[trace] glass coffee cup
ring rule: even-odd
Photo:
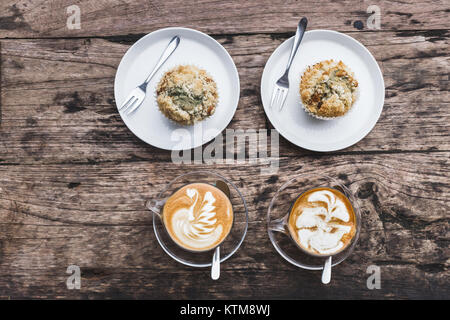
[[[240,247],[246,235],[248,224],[248,212],[245,200],[236,186],[226,178],[217,173],[209,171],[194,171],[178,176],[167,184],[157,197],[148,201],[146,205],[149,210],[153,213],[153,228],[158,242],[166,253],[175,260],[183,264],[194,267],[212,267],[212,254],[220,245],[220,263],[224,262],[234,254]],[[186,247],[176,241],[173,234],[170,234],[164,218],[164,207],[167,201],[177,192],[194,184],[204,184],[220,190],[225,193],[232,207],[233,218],[230,230],[222,240],[210,248],[203,250],[193,250]]]
[[[267,215],[268,231],[270,240],[279,254],[287,261],[299,267],[310,270],[323,270],[327,260],[330,264],[329,267],[337,265],[346,259],[352,252],[358,240],[361,224],[359,205],[357,200],[352,193],[342,182],[335,178],[319,174],[309,173],[296,176],[281,186],[271,201]],[[352,237],[344,247],[334,252],[321,254],[307,249],[298,242],[293,235],[289,223],[293,207],[297,200],[308,192],[321,189],[329,189],[343,195],[350,202],[354,216],[354,232]]]

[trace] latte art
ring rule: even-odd
[[[231,228],[233,217],[231,203],[225,194],[220,190],[210,185],[197,183],[189,185],[182,188],[169,198],[165,205],[163,215],[165,224],[168,231],[172,238],[181,246],[191,250],[200,251],[211,249],[221,242],[226,236]]]
[[[342,250],[349,244],[355,233],[355,216],[351,205],[346,197],[338,191],[330,188],[320,188],[311,190],[298,198],[292,210],[289,220],[289,229],[294,238],[301,247],[312,253],[320,255],[329,255],[334,254]]]
[[[204,246],[209,246],[216,242],[222,233],[222,226],[217,224],[215,208],[214,203],[216,200],[210,191],[206,192],[203,200],[200,206],[199,212],[194,212],[197,203],[199,199],[199,190],[187,188],[186,193],[193,201],[192,205],[188,208],[182,208],[175,212],[172,218],[172,222],[173,230],[178,237],[191,246],[198,246],[200,243]]]

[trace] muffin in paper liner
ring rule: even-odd
[[[322,116],[315,113],[308,109],[308,108],[303,101],[301,94],[301,86],[304,75],[305,77],[305,72],[311,68],[315,68],[323,63],[332,63],[336,62],[332,59],[328,60],[324,60],[316,63],[312,65],[307,66],[302,70],[299,85],[297,92],[300,102],[301,106],[306,113],[313,117],[317,119],[324,120],[332,120],[341,118],[347,115],[352,111],[355,104],[359,97],[359,87],[357,82],[355,79],[356,86],[352,94],[352,102],[349,108],[345,112],[344,114],[336,116]],[[341,63],[345,71],[348,71],[352,78],[354,79],[353,73],[343,62],[339,60],[338,64]]]
[[[160,112],[169,120],[179,125],[189,126],[207,119],[212,116],[213,116],[219,103],[220,96],[220,92],[216,81],[206,69],[194,63],[179,63],[166,67],[157,81],[154,92],[154,98]],[[202,107],[207,107],[208,109],[200,109],[200,116],[194,116],[182,108],[181,108],[171,100],[166,102],[165,104],[158,101],[158,89],[160,86],[161,82],[168,72],[175,71],[178,69],[183,68],[195,68],[195,71],[204,71],[206,79],[210,79],[214,85],[211,89],[211,93],[214,99],[213,104],[209,106],[203,106],[203,100],[202,103]],[[208,80],[203,86],[207,86],[211,84]],[[189,118],[180,119],[181,116],[185,116]],[[214,108],[210,111],[207,111],[210,107]],[[206,114],[204,114],[206,110]]]
[[[359,89],[357,89],[355,93],[356,94],[355,101],[356,102],[353,102],[351,106],[346,113],[340,116],[330,117],[325,117],[317,115],[306,108],[306,107],[303,103],[299,90],[297,90],[297,94],[300,101],[300,104],[303,110],[308,114],[313,117],[317,119],[324,120],[332,120],[339,119],[346,116],[354,111],[354,106],[359,97]]]

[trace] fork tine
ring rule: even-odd
[[[280,88],[279,94],[277,100],[277,105],[280,106],[283,96],[284,89],[282,88]]]
[[[125,108],[124,112],[127,112],[128,115],[130,112],[130,110],[133,106],[139,99],[139,97],[138,96],[134,96],[132,99],[132,100],[129,105]]]
[[[137,100],[138,102],[138,97],[134,96],[132,101],[127,107],[125,111],[128,112],[132,106],[136,103]]]
[[[127,110],[127,115],[129,115],[134,111],[142,104],[143,100],[143,99],[136,98],[136,99],[133,103]]]
[[[135,96],[134,95],[130,95],[126,101],[126,102],[122,104],[122,105],[119,109],[119,111],[123,109],[129,108],[128,107],[132,100],[134,100]]]
[[[280,87],[279,86],[278,91],[277,98],[275,102],[275,106],[276,106],[278,105],[282,94],[282,90],[284,90]]]
[[[286,90],[282,90],[282,95],[281,102],[279,106],[279,110],[281,111],[283,107],[287,97],[288,93],[288,91]]]
[[[124,111],[124,113],[125,111],[128,115],[130,110],[136,102],[137,100],[138,102],[138,97],[134,96],[131,103],[130,103]]]
[[[279,90],[279,89],[276,85],[273,91],[271,102],[270,106],[272,107],[274,104],[274,103],[277,99],[278,94]]]

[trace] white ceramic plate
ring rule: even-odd
[[[382,111],[384,100],[384,83],[381,71],[376,61],[369,51],[360,43],[351,37],[338,32],[325,30],[313,30],[305,33],[297,53],[292,64],[289,75],[290,89],[283,109],[279,111],[277,107],[271,108],[270,101],[274,85],[277,80],[284,72],[294,39],[294,36],[281,44],[273,53],[267,62],[262,76],[261,89],[261,95],[264,109],[271,123],[283,137],[296,145],[309,150],[326,152],[343,149],[356,143],[366,136],[375,125]],[[309,66],[326,59],[342,60],[354,73],[359,85],[359,96],[352,108],[345,116],[332,120],[322,120],[316,119],[307,114],[301,106],[299,87],[302,73]]]
[[[119,108],[133,88],[142,83],[150,73],[173,36],[178,35],[181,39],[179,46],[157,73],[150,82],[147,88],[147,95],[140,108],[128,116],[124,111],[120,112],[122,119],[127,126],[137,137],[151,145],[168,150],[185,150],[200,146],[216,137],[228,124],[231,120],[237,107],[240,89],[238,72],[232,59],[226,50],[215,40],[209,36],[196,30],[184,28],[167,28],[150,33],[139,40],[126,52],[119,65],[115,78],[114,91],[116,103]],[[219,93],[219,101],[215,113],[210,117],[192,126],[185,126],[179,125],[169,120],[159,111],[156,101],[155,92],[157,84],[164,73],[170,68],[181,64],[193,64],[206,70],[216,81]]]

